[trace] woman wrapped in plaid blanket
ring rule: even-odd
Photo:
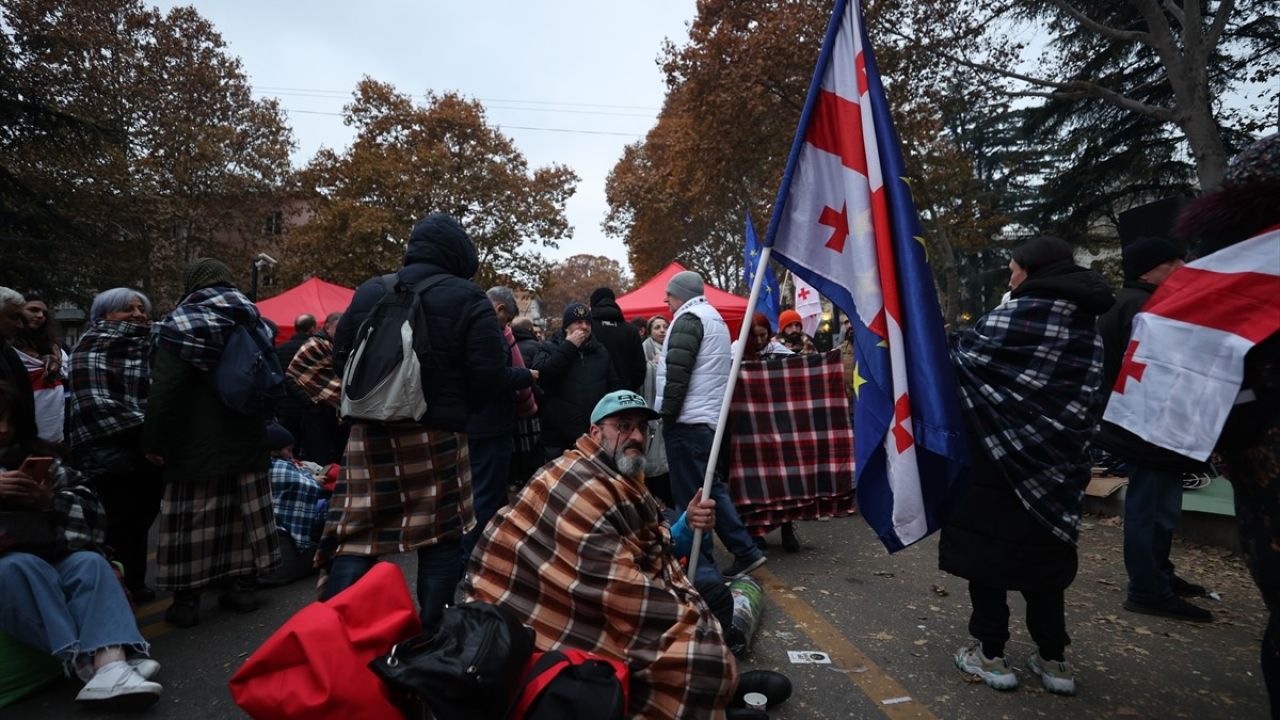
[[[194,261],[184,273],[185,297],[175,310],[154,326],[151,387],[143,436],[148,458],[164,468],[164,493],[161,509],[157,586],[176,591],[165,619],[180,628],[198,624],[201,590],[221,582],[229,585],[220,598],[220,605],[244,613],[258,608],[253,578],[270,570],[278,561],[279,553],[272,510],[264,416],[239,414],[222,403],[207,375],[215,368],[237,323],[262,322],[257,309],[234,285],[230,269],[219,260],[204,258]]]
[[[1075,578],[1082,498],[1091,473],[1088,445],[1106,400],[1102,390],[1102,343],[1095,330],[1096,319],[1114,300],[1102,276],[1073,264],[1071,246],[1061,239],[1040,236],[1015,248],[1010,262],[1012,298],[979,320],[975,328],[959,335],[952,356],[966,420],[973,442],[972,484],[941,534],[940,569],[967,579],[973,608],[968,629],[978,642],[956,653],[956,666],[998,689],[1013,689],[1018,683],[1003,654],[1009,635],[1006,590],[1020,590],[1026,599],[1028,628],[1039,649],[1027,661],[1049,691],[1071,695],[1075,689],[1073,671],[1063,655],[1069,640],[1065,627],[1064,590]]]

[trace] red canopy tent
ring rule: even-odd
[[[670,319],[671,314],[665,302],[667,284],[674,275],[687,269],[678,263],[673,262],[640,287],[618,298],[617,303],[627,319],[638,317],[650,318],[655,315],[662,315]],[[726,322],[732,340],[736,341],[745,313],[748,299],[731,294],[706,283],[705,294],[711,305],[717,309]]]
[[[271,298],[259,301],[257,305],[262,315],[278,325],[279,329],[276,339],[278,345],[290,340],[294,333],[293,322],[299,314],[312,314],[320,324],[327,315],[333,312],[344,312],[348,307],[354,294],[354,290],[346,287],[326,282],[317,278],[312,278],[297,286]]]

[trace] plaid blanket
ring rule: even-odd
[[[149,383],[149,327],[142,324],[119,321],[102,321],[89,328],[81,338],[70,356],[68,386],[70,415],[68,421],[71,446],[78,446],[109,437],[143,424]]]
[[[261,317],[257,308],[246,296],[234,288],[215,287],[197,290],[189,295],[165,318],[152,326],[153,344],[168,348],[181,358],[203,371],[210,371],[215,368],[232,333],[239,324],[261,323]]]
[[[467,437],[462,433],[426,429],[417,423],[389,424],[358,422],[352,425],[343,465],[331,501],[316,563],[321,568],[335,555],[383,556],[457,539],[475,526]]]
[[[54,508],[57,518],[57,555],[61,557],[80,550],[90,550],[101,551],[105,536],[106,513],[104,507],[84,475],[56,460],[50,470],[50,485],[54,490]]]
[[[597,443],[584,436],[568,451],[537,474],[515,500],[494,517],[472,555],[463,588],[468,598],[506,606],[534,630],[539,651],[564,647],[588,651],[626,662],[631,670],[631,712],[634,719],[720,717],[737,682],[736,667],[716,619],[673,558],[670,529],[663,521],[659,503],[640,482],[617,475]]]
[[[290,534],[299,551],[307,551],[318,542],[323,523],[318,511],[318,503],[324,494],[324,489],[313,475],[289,460],[273,457],[269,471],[273,507],[276,524]]]
[[[303,390],[314,404],[327,404],[335,408],[339,406],[341,395],[341,379],[336,374],[333,364],[333,342],[330,338],[320,335],[315,335],[301,346],[286,370],[286,374]]]
[[[730,459],[727,483],[741,519],[753,536],[763,535],[785,522],[846,515],[855,512],[853,427],[849,402],[843,388],[843,367],[839,349],[824,354],[786,355],[743,363],[733,399],[729,421]]]
[[[279,562],[280,556],[272,510],[269,477],[265,470],[205,478],[186,478],[181,482],[166,482],[160,509],[157,588],[174,590],[195,590],[236,577],[255,573],[264,574]]]
[[[1063,541],[1076,545],[1084,490],[1089,481],[1091,468],[1088,445],[1105,403],[1102,373],[1102,342],[1095,329],[1095,317],[1070,301],[1023,297],[1006,302],[983,317],[973,329],[960,334],[951,356],[969,429],[1000,472],[1009,481],[1028,511]]]

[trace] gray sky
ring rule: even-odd
[[[454,91],[485,102],[490,123],[501,127],[534,167],[556,162],[571,166],[580,177],[577,191],[566,207],[574,236],[546,254],[558,259],[583,252],[605,255],[626,264],[625,248],[619,239],[606,237],[600,227],[607,209],[604,192],[605,178],[627,144],[640,139],[655,121],[665,90],[656,60],[664,37],[683,44],[687,23],[695,14],[694,0],[651,0],[642,4],[592,0],[494,1],[483,3],[393,0],[335,0],[248,2],[240,0],[196,0],[186,3],[164,1],[160,8],[191,3],[214,24],[244,68],[257,94],[278,97],[287,112],[298,145],[293,164],[303,166],[319,147],[346,148],[353,135],[337,115],[364,74],[421,98],[425,90]],[[554,128],[584,132],[523,129]]]

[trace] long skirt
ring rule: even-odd
[[[241,576],[268,573],[280,558],[267,469],[260,470],[208,478],[167,478],[160,513],[157,586],[162,589],[179,590],[196,590]]]

